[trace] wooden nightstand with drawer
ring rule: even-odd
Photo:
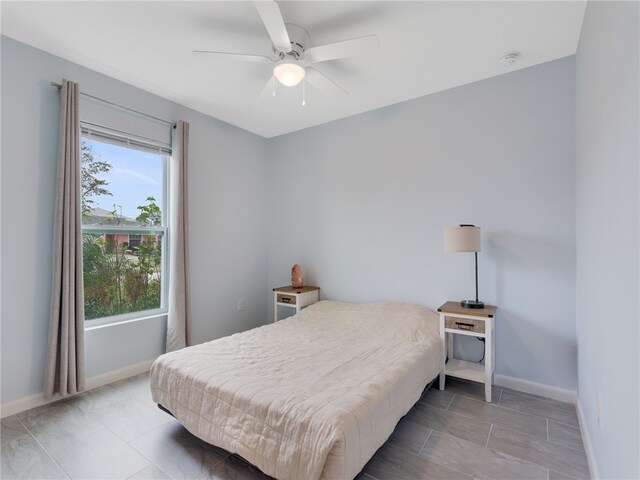
[[[438,310],[440,317],[440,334],[443,353],[441,363],[439,386],[441,391],[445,388],[445,375],[485,383],[485,398],[487,402],[491,402],[491,395],[495,365],[495,316],[497,307],[488,305],[481,309],[475,309],[462,307],[459,302],[449,301],[441,306]],[[485,342],[485,364],[481,364],[453,358],[453,337],[456,334],[483,338]]]
[[[316,303],[319,299],[319,287],[311,286],[307,286],[296,288],[289,286],[275,288],[273,289],[274,295],[274,323],[279,320],[278,307],[287,307],[294,308],[296,315],[305,307]]]

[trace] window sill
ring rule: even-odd
[[[158,309],[152,311],[121,315],[99,319],[85,321],[85,332],[120,325],[158,318],[166,317],[168,313],[168,309]]]

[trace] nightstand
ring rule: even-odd
[[[274,323],[279,320],[278,315],[278,307],[281,306],[295,309],[296,314],[300,312],[305,307],[316,303],[319,299],[319,287],[311,286],[305,286],[300,288],[296,288],[289,286],[275,288],[273,289],[274,295]]]
[[[495,316],[497,307],[488,305],[481,309],[466,308],[461,306],[459,302],[449,301],[438,308],[440,319],[440,334],[443,351],[441,362],[439,386],[440,390],[445,390],[445,375],[485,383],[485,398],[487,402],[491,402],[491,396],[495,363]],[[485,365],[453,358],[453,335],[464,335],[485,338]]]

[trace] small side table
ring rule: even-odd
[[[440,390],[445,390],[445,375],[485,383],[485,398],[487,402],[491,402],[492,385],[495,366],[495,322],[496,306],[486,305],[481,309],[474,309],[462,307],[459,302],[449,301],[438,308],[440,319],[440,334],[443,353],[441,362],[439,386]],[[485,338],[485,365],[453,358],[453,334]]]
[[[316,303],[319,299],[319,287],[311,286],[306,286],[299,288],[295,288],[291,286],[273,288],[274,296],[274,323],[279,320],[278,315],[278,306],[294,308],[296,315],[305,307]]]

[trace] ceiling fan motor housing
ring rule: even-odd
[[[302,59],[304,52],[309,45],[309,35],[307,31],[298,25],[287,23],[285,24],[292,48],[291,52],[286,53],[282,52],[274,46],[273,47],[274,52],[282,59],[287,56],[291,56],[298,60]]]

